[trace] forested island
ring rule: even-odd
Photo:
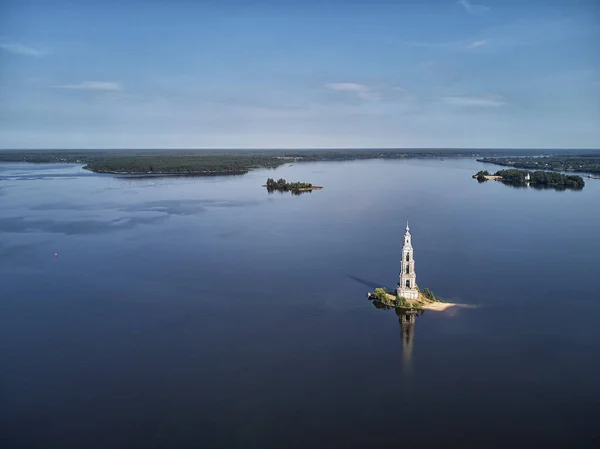
[[[83,168],[98,173],[129,174],[171,174],[205,176],[216,175],[235,175],[244,174],[253,169],[260,168],[277,168],[282,162],[273,157],[267,157],[251,155],[217,155],[213,156],[205,155],[156,156],[144,155],[129,157],[119,157],[107,158],[88,162]]]
[[[281,178],[276,181],[272,178],[268,178],[266,184],[262,187],[266,187],[269,192],[279,191],[281,192],[285,192],[289,191],[293,194],[299,194],[303,192],[309,192],[313,190],[319,190],[323,188],[320,186],[314,186],[310,183],[296,182],[288,183],[285,179]]]
[[[575,171],[596,174],[600,174],[600,153],[578,156],[560,156],[538,157],[488,157],[477,159],[478,161],[496,164],[497,165],[510,166],[515,168],[560,171]]]
[[[569,189],[576,190],[580,190],[585,186],[585,182],[581,176],[573,175],[566,175],[559,173],[543,171],[532,171],[513,169],[498,170],[492,175],[487,170],[476,173],[473,178],[478,180],[478,182],[482,183],[488,180],[496,180],[508,184],[519,186],[530,186],[536,188],[553,188],[559,190]]]

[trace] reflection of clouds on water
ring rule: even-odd
[[[119,226],[124,225],[130,222],[131,218],[129,217],[125,217],[117,219],[116,219],[109,222],[108,224],[111,226]]]
[[[259,204],[259,201],[207,200],[196,199],[192,200],[160,200],[122,206],[115,208],[114,203],[104,203],[74,204],[70,202],[59,202],[42,204],[29,207],[30,210],[43,211],[62,211],[76,210],[80,211],[111,210],[125,212],[160,212],[173,215],[191,215],[197,213],[203,212],[208,208],[222,208],[241,207],[250,205]]]
[[[241,235],[245,230],[246,229],[239,227],[241,228],[226,231],[215,234],[215,236],[221,238],[225,239],[229,239]]]
[[[137,189],[131,189],[119,187],[104,187],[102,188],[97,189],[92,193],[96,194],[100,194],[100,195],[108,193],[109,194],[113,194],[118,191],[119,196],[123,195],[129,195],[131,196],[140,195],[141,191],[140,193]]]
[[[208,208],[222,208],[243,207],[245,206],[259,204],[259,201],[244,201],[222,200],[159,200],[126,206],[118,210],[130,212],[151,211],[157,211],[172,215],[191,215],[205,211]]]
[[[0,241],[0,254],[8,257],[34,251],[37,252],[41,246],[53,242],[50,240],[45,239],[43,240],[39,240],[33,241],[29,243],[12,243],[8,241],[4,242]]]
[[[53,203],[48,203],[30,206],[29,207],[30,210],[41,211],[58,211],[62,210],[66,211],[71,210],[89,210],[102,209],[101,205],[97,204],[76,204],[69,202],[57,202]]]
[[[223,208],[242,207],[260,203],[256,201],[207,200],[159,200],[123,206],[115,208],[114,205],[93,203],[87,204],[74,204],[67,202],[56,202],[32,206],[25,211],[21,211],[21,216],[17,216],[0,218],[0,231],[16,233],[43,232],[70,234],[87,234],[109,232],[117,230],[128,229],[141,224],[152,224],[167,219],[171,216],[190,216],[203,213],[212,208]],[[40,212],[51,212],[64,211],[66,218],[62,219],[56,214],[32,216],[31,211]],[[77,217],[73,218],[69,213],[74,211],[86,213],[77,213]],[[229,235],[235,235],[239,230],[229,231]]]
[[[61,180],[74,180],[82,177],[86,175],[75,175],[71,174],[65,175],[58,174],[36,175],[29,175],[31,174],[21,175],[18,174],[14,175],[5,175],[6,180],[7,179],[19,181],[45,180],[50,180],[54,181]]]
[[[102,175],[105,176],[114,176],[114,180],[118,183],[118,189],[126,190],[151,189],[159,187],[163,188],[171,186],[188,186],[193,185],[199,187],[206,185],[211,185],[220,184],[245,177],[245,175],[209,176],[179,175]]]
[[[158,215],[160,216],[142,217],[137,216],[121,218],[114,220],[97,220],[91,219],[67,221],[61,221],[46,219],[27,219],[23,217],[16,217],[0,218],[0,232],[22,233],[37,232],[59,233],[68,235],[81,234],[89,234],[109,232],[116,230],[129,229],[140,224],[152,224],[166,219],[168,215]]]

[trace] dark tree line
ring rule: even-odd
[[[517,168],[542,170],[563,171],[575,171],[591,173],[600,173],[600,154],[583,157],[570,156],[534,157],[513,157],[489,158],[477,159],[481,162],[486,162],[498,165],[509,166]]]
[[[108,158],[89,162],[84,168],[97,172],[108,172],[146,174],[195,174],[199,175],[208,174],[240,174],[245,173],[254,168],[274,168],[281,164],[279,159],[259,156],[190,156],[186,155],[178,156],[154,156],[142,155],[144,156]]]

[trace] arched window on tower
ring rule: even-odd
[[[406,265],[406,274],[410,274],[409,273],[410,266],[408,265]]]
[[[406,260],[407,262],[410,261],[410,253],[407,253],[406,256]]]
[[[410,280],[406,280],[406,287],[409,288],[410,288]]]

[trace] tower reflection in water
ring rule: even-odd
[[[414,344],[414,337],[416,317],[418,312],[413,310],[409,310],[395,309],[397,315],[399,320],[401,331],[403,362],[404,370],[408,372],[411,368],[411,364]]]
[[[400,326],[403,358],[403,366],[405,371],[409,372],[411,369],[412,358],[413,354],[415,326],[417,315],[422,315],[424,310],[417,311],[417,310],[402,309],[389,306],[376,301],[372,301],[374,307],[381,310],[394,310],[398,318]]]

